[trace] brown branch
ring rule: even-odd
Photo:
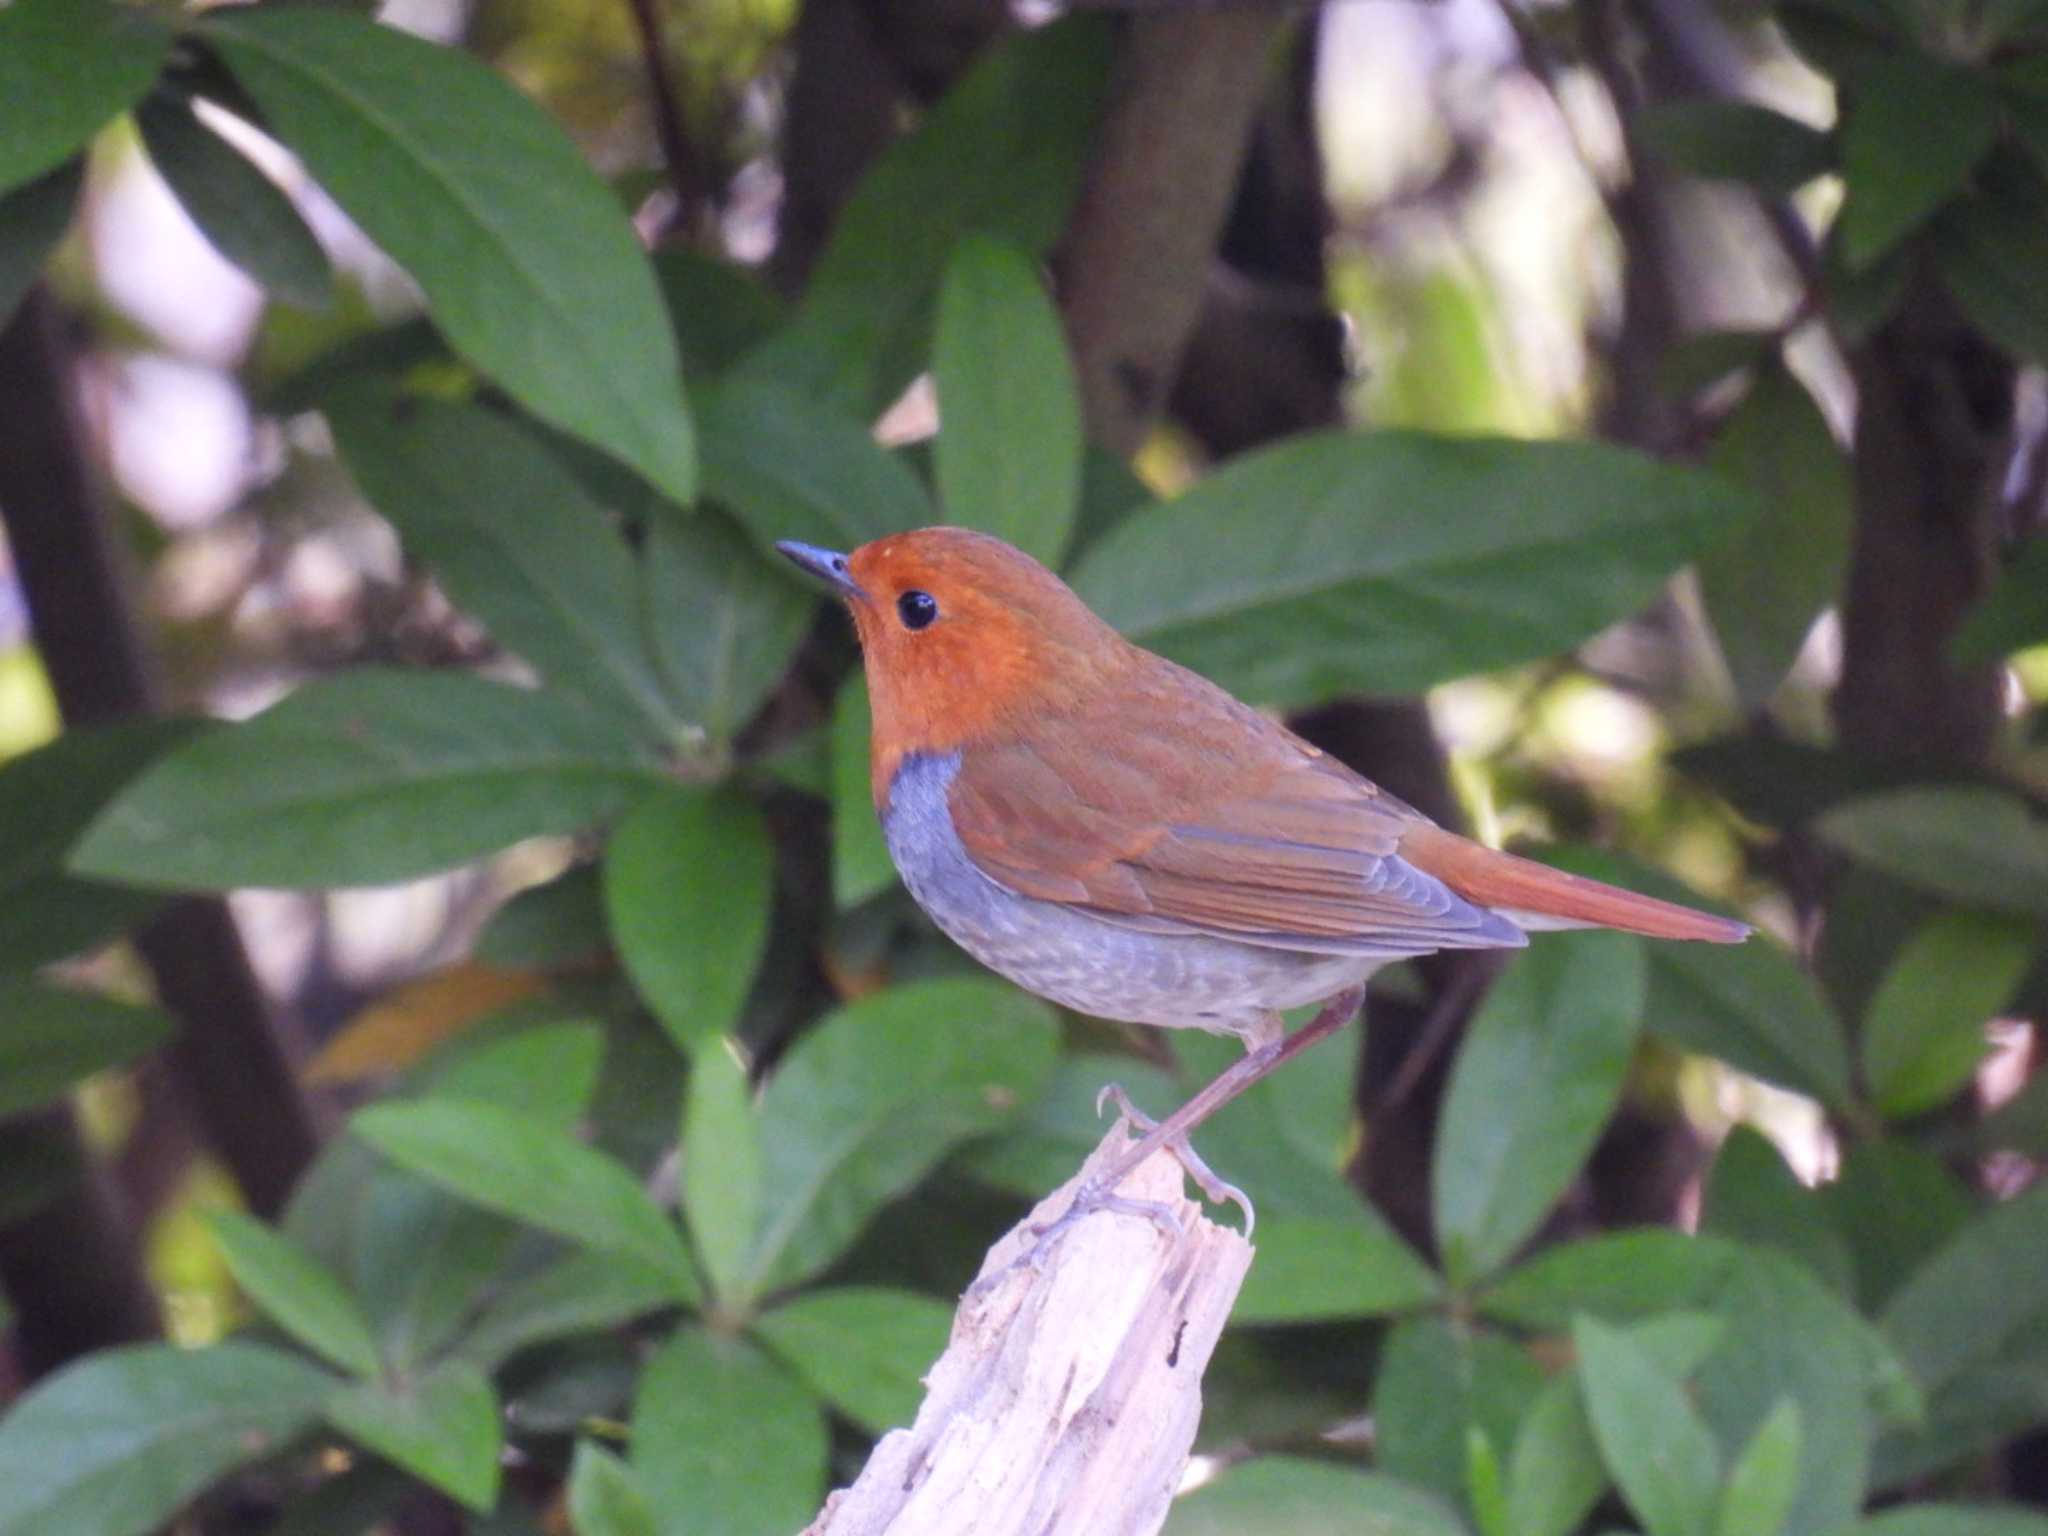
[[[1289,21],[1273,9],[1247,9],[1137,15],[1127,25],[1105,121],[1058,258],[1062,303],[1091,438],[1116,453],[1131,453],[1166,404],[1201,306],[1217,241],[1245,154],[1249,128],[1262,100],[1274,49]]]
[[[74,406],[69,353],[55,306],[38,287],[0,337],[0,505],[37,644],[66,722],[76,726],[158,711],[161,692],[130,606],[117,546],[93,472],[89,438]],[[167,1054],[183,1098],[259,1213],[277,1213],[317,1145],[313,1122],[280,1043],[280,1028],[252,973],[237,928],[223,901],[189,897],[174,903],[137,936],[137,945],[154,976],[160,1001],[182,1024]]]
[[[657,0],[627,0],[638,33],[658,142],[661,147],[667,180],[677,205],[668,223],[669,228],[687,230],[695,228],[708,208],[711,191],[689,136],[662,37]]]

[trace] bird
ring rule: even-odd
[[[1733,943],[1749,936],[1747,924],[1587,879],[1487,847],[1445,828],[1211,681],[1126,639],[1038,560],[986,532],[940,526],[886,535],[845,553],[786,539],[775,548],[845,602],[862,650],[872,717],[870,772],[874,804],[892,860],[913,899],[968,955],[1025,990],[1087,1015],[1145,1025],[1194,1028],[1240,1038],[1247,1053],[1170,1115],[1152,1123],[1109,1089],[1143,1135],[1080,1188],[1056,1227],[1104,1205],[1159,1217],[1159,1208],[1115,1195],[1119,1182],[1161,1147],[1169,1148],[1212,1201],[1239,1203],[1252,1230],[1252,1202],[1201,1162],[1188,1137],[1204,1118],[1359,1011],[1367,979],[1384,964],[1445,949],[1519,949],[1541,928],[1604,927],[1665,939]],[[1282,1011],[1319,1003],[1312,1021],[1287,1034]]]

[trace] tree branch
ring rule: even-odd
[[[1274,10],[1248,9],[1149,14],[1129,20],[1105,121],[1056,265],[1061,275],[1061,297],[1091,438],[1112,451],[1128,456],[1164,407],[1199,313],[1216,243],[1244,159],[1249,127],[1261,102],[1275,45],[1289,20]]]
[[[805,1536],[1148,1536],[1162,1525],[1186,1464],[1199,1419],[1202,1375],[1251,1262],[1253,1246],[1236,1232],[1216,1225],[1183,1196],[1183,1170],[1169,1154],[1156,1155],[1125,1180],[1120,1195],[1166,1205],[1178,1218],[1180,1233],[1172,1237],[1144,1217],[1104,1210],[1091,1214],[1057,1237],[1036,1266],[1024,1259],[1036,1240],[1030,1227],[1061,1215],[1081,1182],[1134,1144],[1120,1121],[1075,1176],[994,1246],[956,1314],[951,1342],[926,1379],[929,1391],[913,1426],[884,1436],[854,1485],[833,1494]]]
[[[0,468],[0,503],[39,650],[66,722],[75,726],[158,711],[160,688],[127,598],[125,576],[93,472],[88,436],[74,406],[67,349],[54,305],[38,287],[0,337]],[[275,1215],[316,1148],[313,1119],[280,1045],[279,1032],[224,901],[188,897],[173,904],[138,935],[136,943],[154,975],[160,1001],[183,1025],[167,1053],[184,1099],[260,1214]]]
[[[709,205],[710,188],[688,134],[662,36],[656,0],[627,0],[639,39],[658,142],[661,147],[667,180],[677,205],[668,223],[670,229],[693,229]]]

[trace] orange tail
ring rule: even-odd
[[[1752,930],[1746,924],[1626,890],[1491,849],[1433,825],[1418,825],[1405,831],[1399,844],[1402,856],[1474,904],[1540,918],[1607,927],[1658,938],[1733,943],[1744,941]]]

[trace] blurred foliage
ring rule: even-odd
[[[242,1468],[260,1471],[293,1536],[359,1536],[426,1487],[481,1531],[572,1528],[579,1536],[743,1536],[798,1527],[871,1438],[910,1418],[979,1249],[1096,1143],[1095,1091],[1115,1079],[1157,1113],[1227,1064],[1231,1042],[1180,1039],[1150,1055],[976,972],[914,915],[878,840],[867,777],[867,707],[843,627],[767,548],[787,536],[840,547],[941,519],[990,529],[1039,554],[1125,631],[1276,710],[1431,688],[1456,777],[1483,823],[1555,836],[1557,863],[1687,902],[1744,907],[1773,931],[1730,950],[1598,933],[1540,937],[1490,990],[1457,1050],[1430,1154],[1431,1255],[1356,1193],[1375,1133],[1326,1055],[1279,1072],[1204,1128],[1205,1153],[1260,1202],[1258,1258],[1208,1382],[1210,1478],[1178,1502],[1168,1530],[1552,1536],[1631,1523],[1649,1536],[2040,1536],[2048,1521],[1999,1504],[1999,1454],[2048,1421],[2047,1107],[2037,1033],[2048,1004],[2038,687],[1988,765],[1889,765],[1790,729],[1815,713],[1814,628],[1841,588],[1858,490],[1799,332],[1868,335],[1923,270],[2014,360],[2048,363],[2048,8],[1785,0],[1774,20],[1843,106],[1828,127],[1734,100],[1664,101],[1628,125],[1645,163],[1778,196],[1840,177],[1822,281],[1781,329],[1706,328],[1666,358],[1669,387],[1701,408],[1695,464],[1604,442],[1524,440],[1580,423],[1591,389],[1539,378],[1512,297],[1470,258],[1352,243],[1334,261],[1333,294],[1360,325],[1371,431],[1327,430],[1238,455],[1167,500],[1087,441],[1067,345],[1039,271],[1071,208],[1111,74],[1112,28],[1082,16],[997,40],[868,168],[799,297],[787,305],[704,230],[648,254],[564,121],[623,186],[647,185],[646,105],[623,7],[487,6],[465,52],[400,33],[347,6],[147,11],[96,0],[18,0],[0,12],[0,312],[11,311],[72,226],[91,140],[121,114],[203,237],[282,305],[245,367],[275,440],[258,508],[341,543],[386,619],[340,618],[287,694],[234,724],[150,723],[58,734],[24,649],[0,654],[0,1114],[33,1109],[159,1048],[176,1025],[156,1008],[103,996],[89,960],[176,891],[391,886],[485,859],[500,876],[438,967],[360,1008],[311,1075],[376,1088],[321,1154],[276,1226],[214,1208],[204,1241],[260,1321],[231,1341],[104,1350],[33,1386],[0,1417],[0,1536],[143,1533]],[[1598,1229],[1572,1195],[1618,1106],[1649,1107],[1678,1056],[1710,1081],[1722,1132],[1746,1105],[1804,1102],[1817,1135],[1727,1133],[1702,1180],[1700,1229]],[[758,163],[784,8],[671,8],[689,130],[723,181]],[[1955,640],[1978,661],[2048,643],[2038,533]],[[251,149],[253,123],[275,138],[417,290],[414,314],[338,258],[327,209]],[[874,417],[928,372],[944,426],[930,450],[881,441]],[[0,1217],[64,1198],[65,1179],[0,1138]],[[1838,876],[1824,924],[1803,885],[1819,860]],[[358,495],[383,523],[334,534]]]

